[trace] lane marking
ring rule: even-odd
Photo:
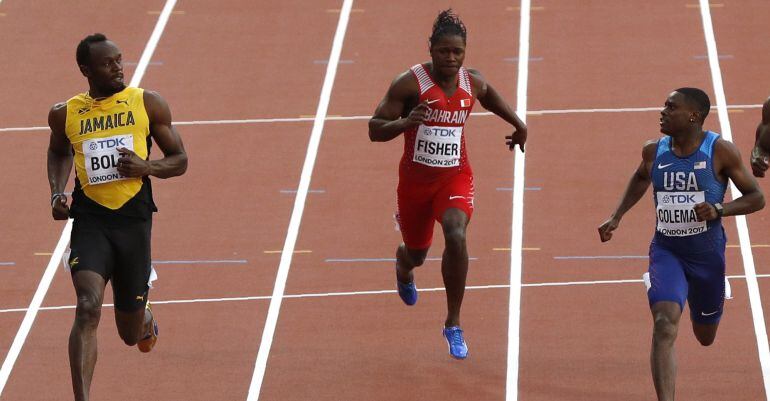
[[[297,193],[297,190],[281,190],[278,192],[285,194],[293,194]],[[322,190],[308,190],[308,193],[326,193],[326,190],[320,189]]]
[[[35,256],[51,256],[54,254],[50,252],[36,252],[32,255]]]
[[[514,169],[512,206],[511,264],[510,275],[507,363],[506,390],[506,401],[516,401],[518,397],[518,389],[521,297],[523,246],[523,215],[525,154],[517,146],[514,150]],[[519,44],[516,108],[516,114],[526,124],[527,112],[527,98],[528,72],[530,53],[530,18],[531,0],[521,0]]]
[[[149,63],[149,66],[161,66],[165,63],[161,61],[154,61]],[[125,66],[134,66],[140,64],[137,62],[131,61],[127,61],[122,64]]]
[[[199,125],[223,125],[256,124],[310,122],[315,121],[315,117],[311,115],[301,115],[297,118],[265,118],[243,119],[215,120],[198,120],[174,122],[174,126]],[[572,114],[595,113],[616,113],[639,112],[650,112],[661,111],[661,106],[651,107],[610,108],[566,109],[553,109],[535,110],[527,112],[526,115],[534,116]],[[350,116],[332,115],[328,115],[325,120],[328,121],[347,121],[368,120],[372,117],[369,115],[356,115]],[[0,132],[48,131],[50,129],[46,126],[34,126],[32,127],[18,127],[0,128]],[[758,109],[764,106],[761,104],[751,104],[747,105],[735,105],[727,106],[727,110],[736,109]],[[473,116],[495,116],[490,112],[476,112],[470,114]],[[716,110],[716,105],[711,108]]]
[[[557,260],[574,260],[597,259],[648,259],[648,255],[599,255],[595,256],[554,256],[553,258]]]
[[[352,64],[355,62],[352,60],[340,60],[339,59],[338,64]],[[313,63],[316,64],[328,64],[329,60],[314,60]]]
[[[518,62],[520,58],[516,57],[507,57],[509,58],[504,58],[503,61],[510,62]],[[542,57],[530,57],[529,60],[531,62],[537,62],[542,61],[545,59]]]
[[[25,311],[26,313],[0,370],[0,395],[1,395],[32,326],[52,281],[63,254],[69,242],[73,219],[68,219],[56,246],[28,308]]]
[[[246,264],[249,262],[244,259],[239,259],[237,260],[153,260],[151,264],[158,265],[174,265],[197,264]]]
[[[746,216],[735,216],[741,250],[754,327],[766,398],[770,401],[770,347],[768,343],[768,338],[753,256],[750,245],[751,245]],[[731,127],[726,106],[726,99],[719,62],[715,35],[708,0],[700,0],[700,9],[702,18],[704,34],[709,57],[709,61],[722,137],[726,140],[732,141]],[[731,180],[731,195],[734,199],[742,195]]]
[[[394,262],[397,260],[394,258],[330,258],[323,261],[330,263],[358,263],[387,262]],[[427,261],[440,261],[443,259],[439,257],[429,257],[424,260]],[[475,261],[479,259],[476,257],[469,257],[468,260],[471,261]]]
[[[181,10],[175,10],[177,11],[172,11],[172,15],[182,15],[186,14],[186,12]],[[152,15],[160,15],[161,13],[161,11],[153,10],[155,11],[147,11],[147,14]]]
[[[340,13],[341,11],[341,9],[326,9],[326,12],[329,13]],[[350,12],[353,13],[363,13],[364,11],[364,9],[360,9],[351,9]]]
[[[556,282],[524,283],[522,287],[530,288],[551,287],[563,287],[618,284],[643,283],[642,279],[616,279],[612,280],[578,281]],[[390,289],[386,290],[377,290],[342,292],[314,293],[290,294],[282,296],[285,299],[296,299],[317,298],[389,294],[395,294],[396,290]],[[178,304],[201,303],[232,302],[262,300],[271,300],[272,296],[266,295],[264,296],[254,296],[187,299],[153,301],[153,304]],[[466,290],[509,289],[510,285],[506,284],[498,284],[496,285],[485,285],[467,286]],[[40,307],[39,311],[53,311],[75,309],[75,305],[56,306]],[[10,313],[25,312],[28,308],[11,308],[7,309],[0,309],[0,313]],[[445,291],[445,287],[437,287],[433,288],[420,288],[420,292],[432,292]],[[736,279],[745,279],[745,275],[731,275],[726,277],[731,280]],[[770,278],[770,274],[757,274],[758,278]],[[112,304],[102,304],[106,308],[115,306]]]
[[[542,190],[542,187],[525,187],[524,190],[527,191],[538,191]],[[496,190],[499,191],[513,191],[513,188],[509,187],[497,187]]]
[[[332,46],[324,80],[303,167],[294,206],[289,224],[273,291],[264,327],[248,394],[247,401],[254,401],[258,400],[275,331],[287,279],[302,217],[321,138],[343,44],[352,6],[354,0],[344,0],[341,10]]]
[[[0,266],[14,266],[15,264],[15,262],[0,262]]]
[[[521,9],[521,7],[517,6],[508,6],[507,8],[506,6],[506,11],[520,11]],[[545,10],[545,7],[543,6],[531,6],[530,9],[532,11],[541,11]]]
[[[538,251],[542,249],[538,247],[521,247],[522,251]],[[504,247],[506,248],[494,248],[491,250],[496,251],[509,251],[512,249],[510,248]]]
[[[266,254],[279,254],[283,252],[282,250],[266,250],[262,252]],[[310,250],[294,250],[293,253],[298,254],[303,254],[312,253],[312,251]]]
[[[751,247],[754,248],[770,248],[770,245],[766,244],[752,244]],[[735,244],[733,245],[729,245],[729,244],[725,246],[728,248],[739,248],[742,246],[740,245]]]
[[[51,283],[66,247],[69,242],[73,219],[68,219],[33,298],[0,370],[0,396],[8,380],[14,365],[25,342],[39,309]],[[147,68],[148,64],[167,22],[176,0],[167,0],[165,5],[152,34],[147,43],[139,63],[135,71],[129,86],[138,86]]]
[[[734,56],[730,54],[721,54],[723,55],[718,55],[718,58],[721,59],[734,59]],[[695,59],[700,60],[704,60],[708,59],[708,55],[697,55],[692,57]]]

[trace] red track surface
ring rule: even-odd
[[[243,260],[247,263],[156,265],[160,278],[152,294],[162,331],[157,348],[147,356],[124,346],[117,335],[109,306],[104,308],[99,336],[99,359],[92,389],[93,400],[245,400],[268,309],[269,299],[166,304],[162,301],[270,296],[281,254],[264,252],[282,250],[292,209],[297,188],[313,121],[293,122],[179,125],[191,162],[186,176],[154,184],[159,211],[154,224],[153,258],[157,260]],[[260,395],[261,400],[366,400],[373,399],[502,400],[506,395],[508,288],[467,290],[462,317],[471,353],[468,361],[451,361],[439,333],[445,310],[444,291],[423,291],[416,307],[406,309],[393,293],[290,298],[283,301]],[[159,91],[170,103],[176,121],[298,117],[315,113],[342,1],[230,2],[179,0],[140,86]],[[524,250],[523,284],[640,278],[647,260],[562,260],[555,256],[645,255],[653,227],[651,203],[648,196],[627,216],[612,242],[599,245],[595,229],[611,211],[638,161],[643,141],[658,136],[657,112],[530,114],[525,186],[541,188],[525,192],[524,243]],[[698,86],[713,94],[699,10],[694,1],[580,2],[538,0],[533,4],[529,80],[529,110],[660,106],[669,91],[680,86]],[[652,400],[648,362],[651,322],[642,284],[638,283],[523,287],[518,395],[520,400]],[[373,144],[368,141],[366,119],[326,122],[310,187],[296,249],[286,287],[286,295],[392,290],[392,262],[343,263],[328,258],[391,258],[400,239],[393,227],[398,160],[403,143]],[[7,55],[0,78],[0,128],[42,126],[49,107],[86,87],[74,64],[74,45],[85,34],[103,30],[121,46],[126,61],[138,61],[163,1],[85,3],[3,0],[0,4],[0,54]],[[353,5],[328,115],[365,116],[371,113],[394,76],[425,58],[431,21],[446,2],[387,2],[358,0]],[[4,149],[0,182],[6,204],[0,262],[16,262],[0,268],[0,310],[27,307],[50,256],[61,231],[61,224],[50,221],[44,161],[47,131],[0,132]],[[509,283],[510,253],[511,231],[511,190],[513,163],[502,139],[511,130],[496,117],[474,116],[468,121],[468,148],[476,176],[477,210],[469,229],[470,286],[505,285]],[[679,361],[678,397],[683,400],[759,400],[765,397],[745,280],[732,279],[733,292],[714,348],[699,347],[683,318],[677,346]],[[760,104],[769,93],[764,83],[770,80],[764,40],[770,5],[760,0],[728,0],[712,11],[722,66],[728,104]],[[74,310],[41,310],[0,399],[5,400],[62,400],[71,398],[66,344]],[[514,105],[520,16],[509,1],[453,2],[469,29],[467,65],[478,69]],[[730,114],[734,139],[745,156],[749,152],[760,110],[748,108]],[[58,271],[43,306],[72,306],[75,297],[67,273]],[[0,354],[6,355],[24,312],[0,312]],[[431,260],[416,271],[418,288],[442,287],[439,263]],[[767,210],[748,218],[753,244],[770,244]],[[758,274],[770,273],[770,249],[753,248]],[[744,274],[739,248],[728,248],[728,275]],[[766,319],[770,318],[770,284],[759,278]],[[430,256],[439,257],[444,246],[438,230]],[[726,222],[730,245],[738,245],[734,221]],[[707,127],[719,131],[719,121],[714,110]]]

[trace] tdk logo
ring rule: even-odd
[[[695,194],[688,195],[682,194],[675,195],[665,195],[662,199],[663,204],[694,204],[697,202],[695,198]]]
[[[428,128],[427,126],[423,133],[427,136],[450,137],[456,137],[455,130],[451,128],[440,128],[436,127]]]
[[[125,137],[120,138],[109,138],[100,140],[96,140],[93,144],[99,147],[97,149],[111,149],[119,146],[126,147],[125,141]]]

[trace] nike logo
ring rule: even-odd
[[[715,314],[718,313],[718,310],[710,313],[707,313],[701,312],[701,315],[704,316],[710,316]]]
[[[77,256],[70,261],[70,267],[73,267],[79,263],[79,259]]]
[[[675,163],[664,164],[666,165],[662,164],[659,163],[658,165],[658,169],[664,169],[674,164]]]
[[[439,101],[439,99],[432,99],[434,100],[429,100],[428,99],[427,104],[431,104]]]
[[[127,105],[128,107],[128,103],[127,100],[118,100],[117,99],[116,104],[120,104],[122,103]]]
[[[465,199],[465,197],[463,196],[449,196],[449,200],[458,199]]]
[[[139,301],[143,301],[143,297],[141,294],[140,296],[136,296],[136,300]]]

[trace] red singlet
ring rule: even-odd
[[[422,125],[404,132],[405,144],[399,170],[398,203],[398,220],[404,242],[410,249],[426,249],[431,245],[434,221],[440,221],[445,211],[450,208],[456,208],[465,212],[470,220],[473,210],[473,181],[472,170],[467,158],[464,134],[464,126],[475,102],[471,87],[470,77],[466,69],[461,67],[458,73],[458,87],[452,96],[448,98],[423,65],[419,64],[410,68],[419,84],[419,102],[428,101],[428,117]]]

